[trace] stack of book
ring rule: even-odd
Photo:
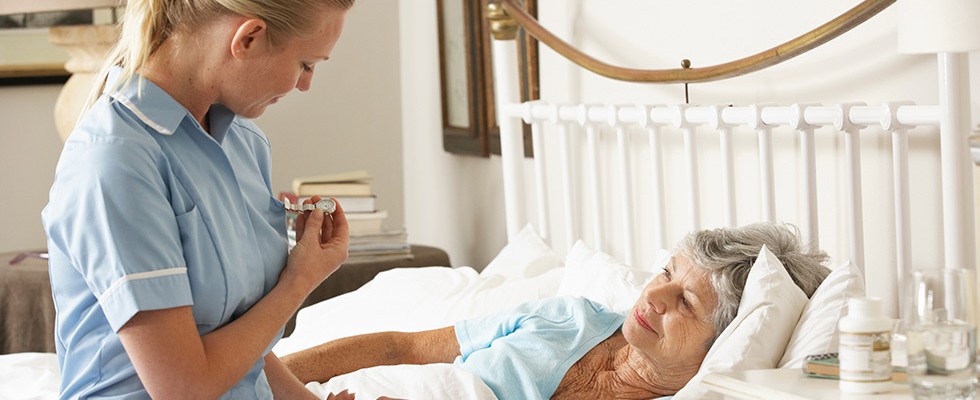
[[[377,196],[373,193],[371,176],[367,171],[359,170],[348,172],[295,178],[292,184],[292,193],[284,194],[299,203],[315,195],[325,198],[335,198],[342,207],[347,218],[350,233],[349,262],[359,262],[412,259],[411,249],[407,239],[407,233],[403,230],[386,230],[384,224],[388,215],[385,210],[378,210],[376,204]]]
[[[807,356],[804,361],[803,370],[804,374],[811,377],[833,379],[839,379],[840,375],[840,366],[839,353],[833,352],[834,353],[817,354]],[[902,383],[908,383],[908,378],[907,371],[904,366],[892,364],[892,381]]]

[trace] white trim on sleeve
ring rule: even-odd
[[[120,278],[111,284],[102,294],[98,296],[99,302],[102,303],[127,282],[137,280],[148,279],[176,275],[186,274],[187,267],[176,267],[167,269],[143,272],[127,275]]]

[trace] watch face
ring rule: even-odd
[[[336,203],[331,199],[323,199],[314,204],[292,204],[288,199],[284,199],[284,207],[287,211],[300,212],[311,211],[318,208],[322,210],[326,213],[333,213],[336,209]]]
[[[315,207],[322,210],[326,213],[333,213],[336,209],[336,203],[331,199],[322,199],[316,203]]]

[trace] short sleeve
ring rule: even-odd
[[[531,309],[536,302],[522,304],[514,309],[484,317],[458,321],[454,326],[456,336],[460,346],[462,360],[464,360],[475,351],[488,348],[493,341],[499,338],[504,337],[512,333],[520,327],[523,320],[527,318]]]
[[[137,311],[171,308],[193,304],[182,248],[177,216],[170,203],[171,193],[169,167],[165,158],[153,142],[123,137],[92,137],[85,140],[73,140],[66,144],[43,217],[50,244],[68,256],[73,268],[77,270],[96,297],[111,327],[117,332]]]
[[[455,325],[457,338],[460,344],[461,354],[454,363],[479,376],[488,385],[498,398],[549,399],[571,365],[591,349],[614,333],[621,325],[624,317],[620,314],[610,312],[598,304],[584,298],[558,297],[526,303],[508,312],[460,322]]]

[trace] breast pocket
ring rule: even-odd
[[[189,211],[176,217],[186,265],[192,293],[193,303],[193,314],[199,333],[207,333],[218,327],[222,322],[225,311],[227,298],[227,287],[224,276],[224,269],[210,232],[201,215],[199,209],[195,206]]]

